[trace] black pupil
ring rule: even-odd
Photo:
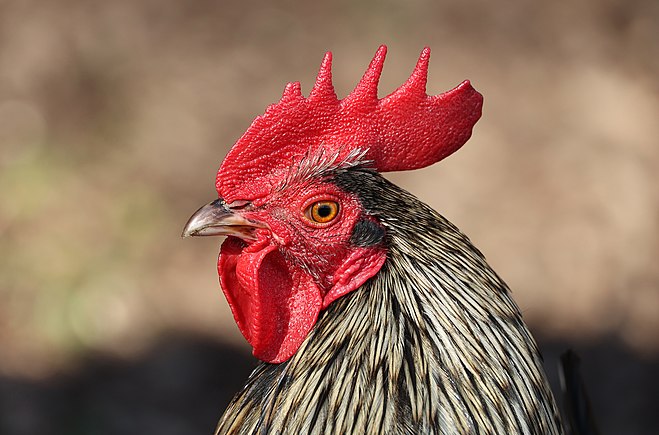
[[[317,211],[318,216],[322,218],[326,218],[330,216],[332,213],[332,207],[328,204],[322,204],[318,206]]]

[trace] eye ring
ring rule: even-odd
[[[338,202],[330,200],[321,200],[313,203],[307,207],[304,214],[307,219],[316,224],[327,224],[333,221],[339,214],[339,206]]]

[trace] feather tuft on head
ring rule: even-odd
[[[354,90],[343,101],[337,98],[332,82],[332,56],[330,52],[325,55],[314,86],[308,98],[303,97],[298,82],[287,85],[279,102],[268,107],[263,115],[258,117],[231,149],[219,170],[216,182],[218,193],[228,202],[235,200],[254,200],[267,196],[290,166],[300,160],[309,150],[321,147],[329,153],[347,154],[356,149],[366,149],[365,157],[379,172],[411,170],[426,167],[448,156],[458,149],[469,139],[474,125],[481,116],[482,96],[466,81],[450,91],[434,96],[426,95],[426,87],[430,49],[424,48],[409,79],[391,94],[378,100],[378,84],[386,55],[386,46],[381,46]]]

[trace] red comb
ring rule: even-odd
[[[231,149],[218,172],[216,186],[220,195],[230,202],[234,200],[251,200],[268,195],[281,179],[272,174],[285,171],[309,151],[320,147],[333,154],[338,153],[338,160],[359,148],[366,151],[365,157],[379,172],[410,170],[428,166],[446,157],[458,149],[469,139],[473,126],[481,116],[482,96],[466,81],[450,91],[435,96],[425,94],[430,48],[424,48],[409,79],[395,91],[383,99],[378,99],[378,84],[386,54],[386,46],[381,46],[355,89],[343,101],[337,98],[332,82],[331,64],[332,56],[329,51],[325,56],[314,86],[308,98],[303,97],[298,82],[287,85],[279,102],[268,107],[263,115],[258,117]]]

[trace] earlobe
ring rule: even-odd
[[[386,234],[384,228],[375,221],[368,218],[363,218],[354,225],[350,239],[350,244],[359,247],[373,247],[381,245],[384,241]]]
[[[385,249],[378,247],[372,247],[368,248],[356,248],[344,261],[334,274],[332,288],[324,295],[322,309],[327,308],[332,302],[363,285],[367,280],[377,274],[386,260],[387,255]]]

